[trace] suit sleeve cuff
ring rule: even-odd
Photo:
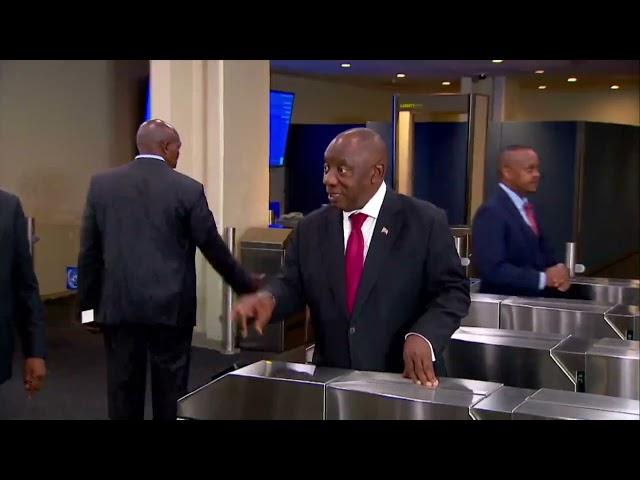
[[[546,285],[547,278],[546,277],[546,273],[542,272],[540,272],[539,275],[539,290],[544,290]]]
[[[429,344],[429,346],[431,351],[432,362],[435,362],[436,360],[434,352],[434,350],[431,343],[423,336],[417,333],[411,332],[406,335],[405,336],[405,340],[411,335],[415,335],[419,337]]]

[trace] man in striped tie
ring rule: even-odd
[[[445,213],[430,203],[396,193],[386,186],[387,150],[383,139],[373,130],[359,128],[340,133],[326,149],[323,181],[330,205],[311,213],[300,222],[291,237],[282,273],[263,290],[240,299],[233,310],[244,335],[251,320],[259,333],[269,321],[277,321],[308,304],[315,333],[314,363],[318,365],[374,371],[401,372],[416,383],[430,387],[438,386],[437,376],[445,376],[442,353],[470,306],[469,286],[456,251]]]
[[[558,261],[544,236],[532,203],[527,197],[537,191],[540,179],[540,160],[535,150],[529,146],[514,145],[506,148],[499,154],[498,163],[500,182],[496,194],[478,209],[474,219],[472,233],[472,262],[481,280],[480,292],[507,295],[530,296],[565,296],[571,285],[568,269]]]

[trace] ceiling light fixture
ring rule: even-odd
[[[545,71],[541,69],[539,70],[535,70],[534,74],[535,73],[536,74],[544,74]]]
[[[492,62],[498,64],[503,62],[503,60],[492,60]]]
[[[546,85],[539,85],[538,88],[539,90],[543,90],[547,88]]]
[[[443,81],[442,84],[444,86],[450,86],[451,84],[451,82],[449,81]]]
[[[577,78],[575,77],[571,77],[567,79],[567,81],[572,83],[577,82]]]
[[[342,63],[341,66],[343,68],[350,68],[351,66],[351,64],[349,63]]]
[[[396,76],[398,78],[405,78],[406,76],[406,74],[402,73],[397,73]]]
[[[611,85],[610,88],[612,90],[616,90],[620,89],[620,86],[618,85]]]

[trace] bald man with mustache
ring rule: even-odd
[[[251,325],[260,333],[270,321],[278,321],[307,304],[310,310],[315,334],[314,364],[324,366],[373,371],[397,372],[426,387],[438,386],[438,376],[446,376],[441,355],[470,307],[469,283],[464,274],[444,212],[430,203],[396,193],[386,186],[387,152],[383,139],[371,129],[359,128],[343,132],[332,141],[326,150],[323,181],[330,204],[310,214],[299,223],[292,236],[281,274],[262,290],[239,299],[233,312],[243,335]]]

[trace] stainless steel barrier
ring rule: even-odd
[[[524,389],[505,386],[499,383],[452,378],[441,378],[437,389],[418,386],[396,374],[335,369],[275,361],[262,361],[228,372],[178,401],[178,419],[299,419],[303,420],[368,419],[429,419],[466,420],[546,418],[553,419],[640,419],[640,401],[592,394],[545,389]]]
[[[541,388],[594,393],[640,400],[639,342],[616,339],[593,340],[553,334],[468,327],[462,327],[453,334],[449,347],[444,352],[445,365],[449,376],[502,383],[508,386],[533,389]]]
[[[243,267],[250,272],[265,274],[268,280],[280,273],[281,268],[284,263],[285,255],[292,229],[286,228],[250,228],[245,232],[240,240],[241,259]],[[237,338],[238,344],[242,349],[281,353],[306,344],[312,336],[308,327],[306,308],[285,319],[275,319],[266,326],[261,336],[254,329],[250,329],[246,338]]]
[[[450,378],[441,378],[438,388],[432,389],[416,385],[396,374],[357,371],[328,383],[326,394],[327,420],[428,420],[432,419],[463,420],[471,419],[469,410],[471,406],[500,388],[500,384]]]
[[[595,342],[586,352],[586,392],[640,400],[640,343],[636,341],[626,341],[614,339],[603,339]]]
[[[475,420],[512,420],[513,411],[529,397],[535,393],[536,389],[529,389],[504,386],[492,393],[492,394],[476,403],[470,409],[470,416]]]
[[[640,280],[634,279],[615,279],[592,277],[576,277],[572,279],[572,285],[581,289],[587,298],[593,301],[601,303],[633,305],[637,306],[640,305]]]
[[[632,306],[603,304],[582,300],[545,299],[512,297],[501,302],[500,309],[500,329],[520,330],[567,335],[574,334],[580,338],[594,339],[607,338],[638,339],[638,325],[639,319],[638,308]]]
[[[469,269],[471,262],[470,258],[471,254],[470,250],[471,246],[470,235],[471,237],[471,228],[464,225],[458,225],[450,227],[454,240],[455,247],[466,275],[469,276]]]
[[[640,420],[640,403],[636,400],[591,394],[545,389],[534,390],[509,387],[503,387],[469,408],[471,417],[477,420],[543,420]]]
[[[501,383],[508,386],[526,388],[540,388],[545,387],[563,390],[576,390],[578,371],[584,371],[584,353],[589,345],[587,341],[582,341],[582,364],[576,371],[576,362],[571,362],[576,345],[562,345],[567,339],[561,335],[467,327],[461,327],[453,335],[449,346],[444,353],[444,359],[448,376]]]
[[[540,389],[525,400],[513,410],[512,419],[517,420],[539,420],[543,419],[554,420],[562,419],[571,420],[640,420],[640,401],[592,394]]]
[[[213,381],[184,397],[178,401],[178,417],[186,419],[217,420],[249,419],[258,420],[275,420],[279,419],[302,420],[322,420],[325,415],[325,386],[330,380],[345,374],[346,370],[316,367],[311,365],[264,360],[229,373]]]
[[[565,264],[569,272],[569,277],[574,277],[576,273],[584,273],[585,269],[585,265],[576,263],[576,242],[567,242],[565,250]]]
[[[510,297],[498,295],[471,293],[471,302],[467,316],[461,320],[461,325],[466,326],[492,328],[500,328],[500,306],[502,302]]]
[[[613,279],[593,277],[586,277],[579,276],[572,278],[572,291],[578,293],[575,298],[579,298],[604,304],[640,305],[640,280],[634,279]],[[480,280],[471,278],[471,293],[478,293],[480,288]]]

